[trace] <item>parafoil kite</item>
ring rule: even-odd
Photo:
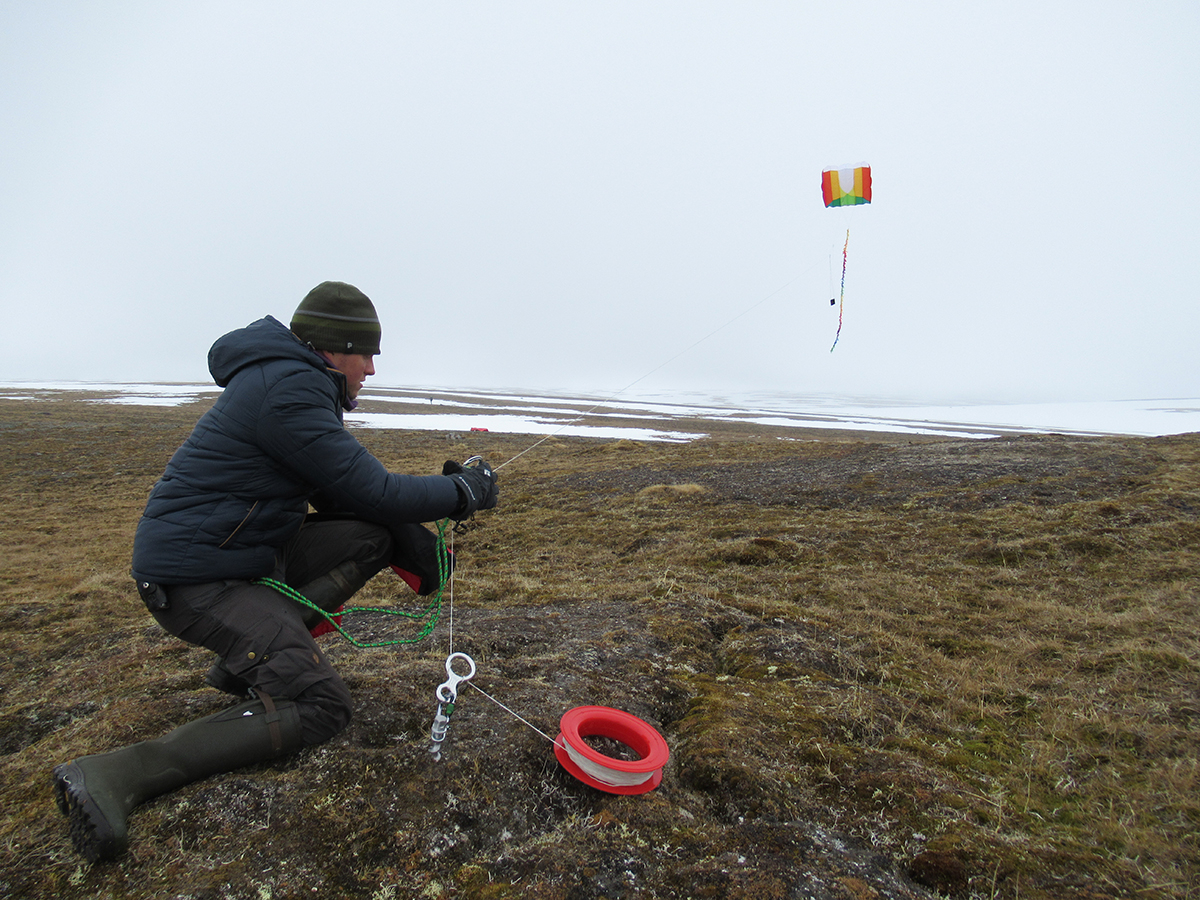
[[[825,208],[863,205],[871,203],[872,195],[871,167],[863,163],[858,165],[825,168],[822,173],[822,191]],[[842,327],[844,304],[844,293],[849,231],[848,227],[842,253],[843,259],[838,327],[831,351],[836,347]]]
[[[872,196],[871,169],[866,163],[839,168],[829,167],[822,172],[822,190],[825,207],[852,206],[871,203]]]

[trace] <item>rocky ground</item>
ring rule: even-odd
[[[1196,771],[1200,661],[1196,642],[1200,442],[1194,435],[1165,439],[1033,437],[951,441],[822,433],[809,443],[741,429],[684,445],[555,439],[502,469],[502,505],[453,538],[460,569],[429,641],[363,650],[332,634],[320,639],[356,696],[355,722],[339,738],[276,763],[213,778],[147,804],[132,816],[133,847],[122,861],[90,867],[75,857],[49,788],[54,763],[155,735],[226,704],[200,681],[210,656],[163,633],[138,605],[127,575],[130,538],[147,491],[199,412],[197,407],[123,409],[68,399],[0,402],[0,483],[4,670],[0,677],[0,889],[6,896],[251,898],[284,897],[673,898],[1188,897],[1200,871]],[[564,712],[579,705],[606,705],[641,716],[664,736],[672,753],[657,790],[627,797],[586,787],[557,764],[550,741]],[[528,440],[492,435],[360,432],[360,440],[391,466],[422,473],[476,451],[499,463],[525,450]],[[461,693],[441,761],[428,752],[435,691],[450,649],[471,654],[479,673]],[[412,624],[365,613],[345,620],[358,641],[406,639]],[[363,604],[420,606],[389,573],[364,590]]]

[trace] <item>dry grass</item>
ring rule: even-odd
[[[545,739],[472,691],[456,711],[447,761],[432,765],[423,744],[448,642],[448,617],[426,646],[365,652],[325,638],[360,705],[348,733],[289,761],[196,784],[135,813],[133,851],[119,864],[88,869],[76,861],[50,797],[48,771],[56,761],[154,735],[223,704],[199,683],[208,655],[164,636],[139,607],[126,574],[132,531],[149,488],[198,410],[126,409],[68,401],[0,402],[0,486],[4,668],[0,717],[3,817],[0,821],[0,892],[13,896],[372,897],[918,897],[1192,897],[1200,880],[1198,565],[1200,542],[1200,439],[1042,438],[974,442],[825,440],[806,444],[738,434],[682,445],[551,440],[502,471],[502,506],[460,539],[453,640],[478,661],[478,685],[552,735],[567,708],[592,702],[624,708],[657,724],[673,750],[662,788],[638,798],[615,797],[585,788],[557,768]],[[529,445],[512,437],[369,433],[360,436],[386,462],[409,471],[437,471],[442,460],[479,452],[500,463]],[[395,580],[369,584],[366,601],[394,602]],[[353,622],[363,636],[385,635],[397,625]]]

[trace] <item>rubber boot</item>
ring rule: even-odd
[[[319,576],[301,587],[300,592],[308,601],[329,613],[335,612],[365,585],[375,573],[376,569],[371,569],[354,561],[347,561],[335,567],[323,575]],[[325,618],[319,613],[311,608],[304,608],[303,619],[306,627],[312,627]]]
[[[297,707],[290,701],[278,701],[255,699],[182,726],[156,740],[140,742],[105,754],[86,756],[56,767],[53,774],[58,807],[68,818],[74,848],[91,863],[121,855],[128,845],[127,817],[134,808],[145,801],[205,777],[250,765],[299,749],[303,745]]]

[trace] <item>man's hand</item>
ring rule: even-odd
[[[443,467],[442,474],[449,477],[455,482],[459,495],[459,505],[449,517],[457,521],[462,521],[479,509],[490,509],[496,507],[498,498],[497,476],[492,466],[480,458],[474,465],[465,466],[453,461],[446,461]]]

